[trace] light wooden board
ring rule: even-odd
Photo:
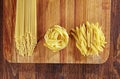
[[[110,44],[110,22],[111,0],[37,0],[37,35],[38,43],[34,51],[34,52],[33,56],[29,57],[23,57],[21,56],[16,52],[14,38],[15,25],[16,9],[16,0],[4,0],[3,13],[3,44],[4,56],[7,60],[8,61],[12,63],[73,63],[84,64],[82,63],[91,64],[100,64],[105,62],[109,56]],[[76,27],[77,26],[86,22],[87,21],[95,23],[98,22],[102,27],[102,29],[105,35],[107,43],[105,48],[103,52],[101,52],[99,56],[91,56],[85,57],[87,56],[82,56],[77,48],[76,48],[74,39],[70,37],[68,46],[64,49],[60,51],[55,53],[51,51],[42,44],[44,44],[44,40],[43,38],[46,31],[52,26],[56,24],[60,25],[65,28],[67,29],[69,35],[71,29]]]

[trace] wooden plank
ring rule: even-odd
[[[38,43],[35,48],[33,56],[29,57],[23,57],[19,55],[16,51],[14,39],[15,20],[16,10],[16,0],[5,0],[3,6],[3,41],[4,47],[3,45],[4,52],[4,56],[9,62],[16,63],[93,63],[91,64],[99,63],[97,64],[103,63],[106,61],[109,55],[110,41],[110,16],[111,4],[111,0],[37,0],[37,37]],[[105,48],[103,52],[98,56],[90,56],[86,57],[80,54],[79,50],[78,50],[75,45],[75,41],[70,35],[68,46],[64,49],[60,51],[55,53],[50,50],[44,46],[44,35],[47,30],[52,26],[56,24],[60,25],[66,29],[69,35],[71,29],[76,27],[77,26],[86,22],[87,21],[95,23],[98,22],[102,27],[102,29],[105,35],[107,43]]]
[[[19,68],[19,79],[36,79],[35,76],[35,65],[33,64],[21,64]]]

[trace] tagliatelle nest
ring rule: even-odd
[[[45,41],[44,45],[50,49],[54,52],[56,52],[66,47],[68,43],[69,39],[69,37],[66,30],[62,27],[58,25],[55,25],[49,29],[48,30],[45,35],[44,37]]]
[[[101,26],[100,28],[98,23],[95,24],[87,22],[85,26],[84,23],[82,26],[78,27],[75,28],[77,29],[72,29],[71,35],[72,34],[76,41],[76,47],[80,50],[81,54],[85,56],[92,55],[97,55],[101,52],[103,51],[103,47],[105,47],[106,41],[105,43],[105,38],[104,34],[101,29]]]

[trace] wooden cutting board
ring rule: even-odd
[[[38,43],[34,51],[34,52],[33,56],[29,57],[23,57],[19,55],[16,51],[14,39],[15,24],[16,10],[16,0],[4,0],[3,17],[3,44],[4,56],[6,59],[8,61],[12,63],[78,63],[99,64],[103,63],[107,60],[109,56],[110,44],[110,16],[111,4],[111,0],[37,0],[37,35]],[[68,46],[64,49],[60,51],[55,53],[51,51],[43,45],[44,41],[43,37],[44,37],[45,32],[52,26],[56,24],[60,25],[65,28],[67,29],[68,33],[69,33],[71,29],[76,27],[77,26],[86,22],[87,21],[95,23],[98,22],[102,27],[102,29],[105,35],[107,43],[105,48],[103,52],[101,52],[99,56],[88,56],[88,57],[81,55],[78,49],[76,48],[74,39],[70,37]]]

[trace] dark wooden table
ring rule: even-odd
[[[3,55],[3,44],[2,40],[3,40],[2,28],[3,5],[3,0],[0,0],[0,41],[1,39],[0,46],[0,79],[120,79],[120,0],[112,0],[111,6],[112,4],[111,11],[111,32],[110,37],[111,35],[110,42],[110,54],[109,58],[106,63],[99,65],[92,65],[83,64],[85,65],[71,64],[11,64],[4,60]]]

